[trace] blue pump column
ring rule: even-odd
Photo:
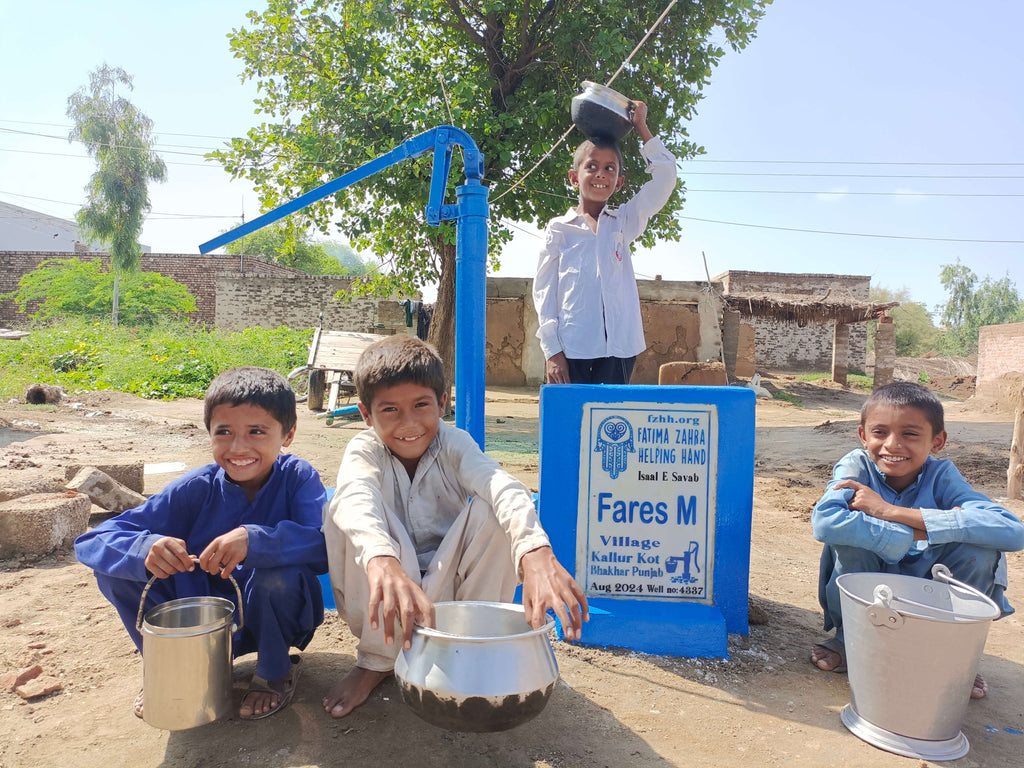
[[[487,222],[488,218],[488,189],[474,179],[457,188],[458,209],[456,250],[455,387],[455,409],[456,425],[470,433],[483,450],[484,444],[485,359]]]

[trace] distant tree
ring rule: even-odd
[[[953,265],[943,265],[940,279],[950,297],[941,310],[944,328],[940,341],[941,349],[948,354],[959,355],[969,355],[977,353],[979,330],[982,326],[1024,321],[1024,304],[1014,284],[1007,276],[995,281],[986,276],[979,285],[977,276],[967,267],[958,262]]]
[[[345,270],[345,274],[354,277],[368,276],[373,274],[377,269],[376,265],[366,263],[348,244],[332,240],[320,241],[325,250],[339,262]]]
[[[313,241],[308,231],[297,224],[297,220],[289,218],[264,227],[226,245],[224,250],[233,255],[245,254],[262,256],[267,259],[315,275],[342,275],[347,274],[342,264],[328,253],[324,245]]]
[[[36,306],[30,317],[35,320],[47,320],[73,316],[99,320],[108,315],[115,274],[104,270],[99,258],[84,262],[76,258],[46,260],[20,278],[17,290],[0,298],[14,300],[21,312],[27,312],[30,306]],[[127,325],[148,325],[167,317],[185,318],[187,314],[196,310],[196,301],[184,285],[159,273],[133,271],[121,277],[121,320]]]
[[[151,209],[148,193],[148,181],[164,181],[167,167],[153,150],[152,121],[125,98],[115,93],[119,85],[130,91],[134,88],[132,78],[124,70],[104,64],[92,72],[88,89],[83,87],[68,97],[66,114],[74,122],[68,141],[81,141],[98,166],[86,188],[88,201],[77,213],[77,220],[87,240],[109,246],[113,277],[111,314],[114,327],[118,326],[120,278],[138,270],[142,251],[139,241],[145,214]]]
[[[895,292],[883,287],[872,287],[870,294],[870,302],[877,304],[900,302],[899,306],[889,310],[888,314],[893,320],[895,334],[896,356],[901,357],[921,357],[933,350],[940,332],[934,325],[925,305],[911,300],[906,289]],[[877,321],[872,321],[869,330],[869,346],[873,349],[874,332],[877,326]]]

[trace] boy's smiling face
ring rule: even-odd
[[[945,430],[936,434],[924,411],[916,407],[879,404],[868,411],[858,433],[872,461],[885,476],[887,484],[897,491],[902,491],[914,482],[929,455],[944,448],[947,436]]]
[[[235,406],[225,404],[214,407],[210,420],[210,433],[214,461],[225,471],[229,478],[244,489],[251,500],[266,481],[281,450],[292,442],[295,432],[295,426],[288,433],[284,433],[282,424],[261,407],[243,403]]]
[[[402,462],[411,477],[418,463],[438,432],[440,420],[444,413],[445,395],[439,401],[433,388],[409,382],[380,389],[376,394],[369,409],[360,403],[359,408],[366,423],[371,426],[390,451]]]
[[[621,176],[619,156],[615,149],[591,144],[584,149],[577,165],[569,171],[569,178],[574,187],[578,187],[581,203],[585,204],[589,203],[603,206],[614,192],[622,186],[625,177]]]

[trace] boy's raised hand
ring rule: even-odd
[[[550,546],[544,546],[529,552],[521,558],[524,609],[527,622],[536,630],[545,624],[547,609],[552,609],[559,618],[566,639],[575,640],[581,637],[582,623],[589,620],[587,600],[581,587],[556,559]]]
[[[401,624],[404,650],[410,648],[415,623],[430,627],[435,626],[435,612],[433,604],[420,587],[408,575],[397,558],[390,556],[377,556],[370,559],[367,566],[367,573],[369,584],[369,603],[368,608],[372,629],[378,630],[379,621],[383,621],[385,643],[390,646],[394,643],[394,624],[396,617]]]
[[[162,537],[153,544],[144,561],[147,571],[158,578],[168,578],[176,573],[194,570],[195,565],[184,541],[180,539],[171,537]]]
[[[648,108],[645,102],[636,100],[632,100],[633,105],[632,124],[637,130],[638,134],[644,143],[654,136],[649,129],[646,121],[648,112]]]
[[[241,526],[215,538],[204,550],[199,557],[199,565],[205,571],[213,575],[220,574],[222,578],[228,578],[236,567],[247,557],[248,543],[248,531]]]

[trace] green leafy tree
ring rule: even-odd
[[[919,357],[927,354],[934,349],[939,334],[924,304],[912,301],[907,290],[893,291],[880,286],[871,288],[870,301],[875,304],[885,304],[893,302],[900,302],[899,306],[888,311],[888,315],[892,318],[895,332],[895,352],[898,357]],[[874,332],[878,322],[873,320],[870,324],[869,345],[873,347]]]
[[[297,219],[285,219],[257,230],[224,246],[227,253],[234,255],[246,254],[251,255],[258,255],[281,264],[295,268],[312,275],[344,275],[348,273],[343,265],[333,256],[329,254],[324,244],[313,241],[308,231],[297,225]]]
[[[945,327],[940,341],[943,352],[955,355],[970,355],[977,351],[980,326],[1024,321],[1024,304],[1014,284],[1007,276],[995,281],[986,276],[979,284],[977,276],[967,267],[958,263],[943,266],[939,277],[949,297],[942,309],[942,321]]]
[[[118,323],[120,278],[137,270],[142,253],[139,241],[145,214],[151,209],[148,193],[148,181],[164,181],[167,166],[153,151],[152,121],[124,97],[117,94],[118,86],[129,91],[133,89],[132,77],[123,70],[103,64],[91,73],[89,87],[79,89],[67,99],[67,115],[74,122],[68,141],[81,141],[98,165],[86,188],[88,201],[77,213],[77,222],[88,240],[109,246],[114,280],[112,298],[112,318],[115,328]]]
[[[115,278],[112,272],[104,270],[99,258],[83,262],[77,258],[47,260],[20,278],[17,290],[0,298],[14,300],[22,313],[33,309],[29,317],[41,321],[71,317],[98,319],[108,316]],[[183,318],[196,310],[196,301],[184,285],[159,273],[134,271],[121,277],[121,320],[128,325],[150,325],[164,318]]]
[[[266,11],[248,13],[249,27],[235,30],[229,36],[234,55],[243,62],[243,77],[258,81],[257,111],[267,118],[216,156],[233,176],[250,178],[270,209],[395,148],[411,137],[442,124],[457,125],[473,137],[483,154],[491,205],[490,256],[493,265],[512,232],[503,222],[542,223],[566,210],[573,199],[565,177],[578,135],[540,162],[570,124],[569,104],[584,79],[607,82],[656,21],[665,5],[610,0],[574,1],[495,0],[480,4],[463,0],[393,0],[377,3],[348,0],[269,0]],[[401,163],[298,213],[326,233],[333,222],[359,250],[373,252],[383,266],[358,288],[380,294],[406,293],[436,281],[439,289],[429,337],[453,370],[455,265],[454,226],[428,227],[421,216],[428,197],[431,157]],[[770,0],[712,0],[677,4],[612,85],[618,91],[648,102],[651,126],[681,160],[702,152],[689,140],[683,123],[690,119],[725,45],[744,48]],[[674,215],[683,205],[683,193],[678,190],[663,212],[650,223],[643,243],[680,236]],[[626,152],[627,185],[619,194],[625,199],[645,180],[635,150]],[[456,199],[452,187],[463,182],[461,171],[454,162],[446,201]]]

